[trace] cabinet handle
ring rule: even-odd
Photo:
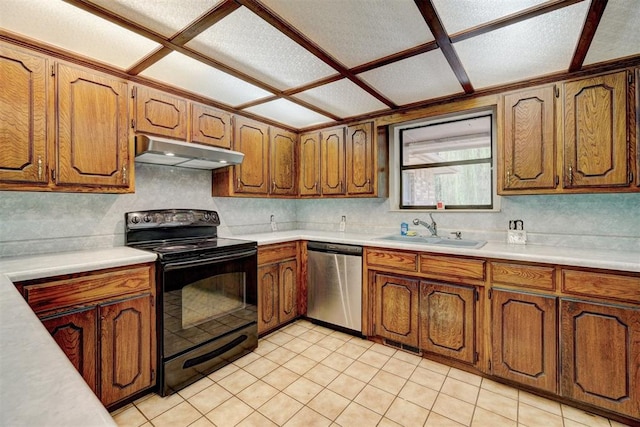
[[[128,172],[126,164],[125,163],[122,167],[122,182],[123,184],[127,184],[128,180]]]
[[[507,173],[507,177],[506,178],[507,182],[507,186],[509,185],[510,179],[510,172],[508,169]]]
[[[276,183],[274,179],[272,182],[272,189],[275,189],[276,187]]]
[[[314,184],[313,188],[316,189],[317,189],[318,185],[318,184],[317,180]]]
[[[568,171],[568,177],[569,185],[572,185],[573,183],[573,170],[572,165],[570,165]]]
[[[239,176],[237,179],[237,189],[240,189],[241,187],[241,181]]]
[[[41,156],[38,156],[38,163],[37,161],[38,167],[38,180],[42,180],[43,166],[43,164]]]

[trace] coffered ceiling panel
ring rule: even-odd
[[[5,0],[0,7],[0,27],[37,40],[45,40],[50,44],[67,50],[120,68],[125,69],[158,47],[158,44],[139,35],[64,2],[55,0],[49,1],[14,0]]]
[[[546,0],[485,0],[481,1],[473,0],[432,0],[440,18],[444,25],[445,29],[449,34],[453,34],[463,30],[471,28],[528,8],[545,2]]]
[[[300,86],[306,83],[312,82],[336,73],[333,69],[269,24],[243,6],[189,42],[186,46],[216,59],[272,86],[281,89]]]
[[[512,82],[560,71],[567,70],[580,35],[589,3],[582,2],[493,31],[455,43],[454,47],[475,88],[485,87]]]
[[[284,99],[279,99],[274,101],[268,102],[252,107],[246,109],[246,111],[283,123],[296,128],[301,128],[308,127],[324,123],[330,123],[332,119],[314,112],[306,108]]]
[[[230,106],[242,104],[269,96],[270,93],[239,79],[177,52],[173,52],[168,55],[141,73],[142,76],[151,78],[221,102]]]
[[[348,67],[352,67],[434,40],[433,36],[421,16],[413,0],[322,0],[266,0],[262,2],[307,36],[332,56]]]
[[[392,63],[388,65],[374,69],[358,75],[384,95],[399,105],[407,104],[430,98],[436,98],[455,93],[462,92],[462,88],[440,49]]]
[[[617,58],[640,54],[640,1],[636,0],[609,0],[597,30],[593,41],[584,62],[586,64],[591,64],[611,60]]]
[[[183,0],[179,1],[161,0],[88,0],[91,2],[115,13],[121,16],[139,23],[146,28],[167,37],[171,37],[181,30],[208,10],[213,8],[224,0]]]
[[[319,107],[340,117],[349,117],[364,114],[374,111],[386,109],[386,105],[379,101],[352,82],[347,79],[341,80],[296,94],[295,97]]]

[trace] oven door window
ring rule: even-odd
[[[231,262],[199,264],[195,266],[182,266],[178,268],[165,268],[163,282],[164,357],[170,357],[206,342],[220,337],[257,321],[255,261],[248,258]]]

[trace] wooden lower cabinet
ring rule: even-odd
[[[79,311],[61,314],[51,317],[42,319],[42,323],[52,336],[61,349],[81,375],[89,387],[98,395],[97,382],[97,350],[98,346],[97,325],[97,313],[94,308],[90,308]]]
[[[151,354],[151,327],[150,323],[151,311],[150,297],[148,294],[126,300],[99,306],[98,310],[100,317],[100,346],[101,386],[100,395],[102,403],[107,406],[150,386],[152,382],[151,362],[154,355]]]
[[[297,260],[297,243],[288,243],[259,249],[258,284],[258,333],[261,334],[271,330],[294,319],[298,316],[298,297],[299,287],[298,283],[299,269],[299,264]]]
[[[428,281],[422,281],[420,285],[420,313],[419,317],[420,325],[420,349],[455,359],[467,363],[472,364],[476,362],[476,333],[475,310],[476,292],[475,288],[468,286],[460,286]]]
[[[155,312],[154,308],[155,292],[153,287],[154,265],[145,264],[27,282],[17,283],[30,306],[39,317],[56,342],[104,405],[108,407],[154,385],[155,378]]]
[[[573,399],[640,419],[640,309],[568,299],[560,299],[561,335],[561,396]]]
[[[385,274],[376,273],[374,277],[374,307],[375,313],[374,334],[395,342],[417,348],[418,347],[419,281],[414,279]]]
[[[551,392],[557,392],[557,342],[556,297],[496,289],[492,290],[492,374],[507,379]]]

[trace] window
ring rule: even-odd
[[[448,210],[473,209],[485,209],[490,210],[494,209],[493,160],[493,112],[485,112],[480,114],[462,116],[400,126],[395,129],[396,159],[399,186],[398,205],[401,209],[430,209],[443,208]]]

